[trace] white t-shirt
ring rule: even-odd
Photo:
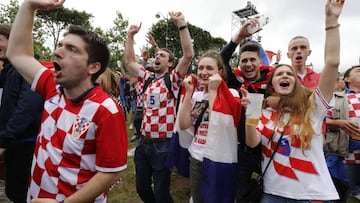
[[[316,107],[313,111],[311,117],[311,123],[315,132],[311,142],[311,148],[308,150],[302,150],[299,145],[300,141],[297,139],[292,139],[289,135],[289,130],[285,132],[278,149],[264,176],[264,193],[276,195],[288,198],[303,200],[334,200],[339,198],[338,194],[330,176],[325,160],[323,149],[323,138],[321,130],[323,119],[327,111],[330,107],[317,88],[315,92],[315,97]],[[263,159],[262,164],[262,170],[264,170],[269,160],[283,129],[279,129],[272,135],[274,112],[272,108],[267,108],[262,113],[262,117],[257,128],[258,136],[261,136],[262,152]],[[271,135],[273,138],[270,140]]]
[[[206,140],[208,131],[209,119],[208,121],[209,116],[209,112],[207,109],[202,118],[202,120],[199,126],[193,139],[191,144],[188,149],[192,157],[200,161],[203,161],[205,144],[206,144]],[[194,127],[198,116],[203,108],[204,108],[204,103],[201,101],[205,100],[208,101],[208,93],[204,93],[203,91],[197,91],[199,92],[194,92],[192,99],[192,112],[191,110],[192,118],[192,124]]]

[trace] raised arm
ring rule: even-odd
[[[136,60],[134,48],[134,37],[139,31],[141,27],[141,22],[139,26],[135,25],[131,25],[128,31],[128,36],[125,45],[125,60],[126,66],[130,74],[135,77],[138,77],[139,71],[142,66],[136,62]]]
[[[231,57],[239,43],[248,37],[251,36],[248,32],[247,30],[247,26],[249,26],[257,22],[254,18],[250,20],[245,22],[241,28],[239,30],[232,38],[230,42],[221,50],[220,54],[222,58],[226,68],[227,76],[228,74],[228,79],[227,83],[230,88],[234,88],[236,89],[241,86],[241,83],[237,80],[235,75],[230,64]]]
[[[185,76],[188,70],[192,60],[192,58],[194,54],[191,37],[185,21],[184,15],[180,12],[169,12],[169,15],[174,24],[177,26],[180,34],[180,38],[183,55],[178,64],[176,68],[180,73],[183,76]]]
[[[328,0],[325,7],[325,48],[324,53],[325,65],[320,77],[319,87],[324,97],[328,102],[332,98],[333,92],[335,85],[338,72],[338,69],[340,61],[340,38],[339,29],[340,23],[339,25],[338,19],[341,13],[344,4],[344,0]]]
[[[179,128],[182,130],[184,130],[190,127],[191,125],[191,113],[192,103],[191,105],[192,94],[194,90],[194,86],[192,82],[192,76],[190,75],[184,79],[183,84],[186,89],[186,92],[184,97],[183,102],[180,107],[178,115],[179,124]]]
[[[160,49],[152,35],[149,33],[146,35],[147,40],[146,38],[146,41],[150,44],[151,44],[154,49],[155,53],[157,53]]]
[[[43,67],[34,57],[33,42],[32,34],[35,12],[38,9],[54,9],[62,6],[64,2],[63,0],[24,0],[20,7],[14,22],[12,26],[11,34],[9,38],[9,43],[7,51],[7,56],[8,58],[20,74],[30,83],[32,83],[33,79],[38,71]]]

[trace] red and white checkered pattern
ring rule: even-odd
[[[152,80],[144,94],[144,111],[142,127],[142,134],[148,137],[155,138],[171,138],[175,123],[175,116],[176,100],[171,98],[171,96],[165,84],[164,77],[156,78]],[[170,79],[172,82],[172,88],[174,95],[178,95],[179,88],[183,79],[178,71],[175,69],[170,72]],[[142,67],[139,72],[139,76],[138,80],[140,88],[142,89],[146,80],[152,73],[146,70]]]
[[[348,100],[349,106],[349,119],[357,117],[358,118],[360,118],[360,94],[359,92],[355,92],[348,90],[350,91],[346,91],[347,93]],[[352,152],[351,153],[350,151],[348,156],[344,158],[344,163],[349,164],[360,164],[360,149]],[[332,112],[330,109],[327,113],[328,117],[332,118]]]
[[[139,83],[136,87],[137,98],[136,103],[137,107],[142,107],[143,105],[143,98],[142,91],[143,87],[140,87]]]
[[[338,195],[329,173],[325,160],[323,150],[323,138],[321,130],[321,124],[329,106],[325,101],[318,89],[315,97],[310,97],[316,101],[316,107],[311,113],[311,123],[315,133],[311,141],[311,148],[307,150],[300,149],[300,141],[291,132],[291,127],[295,127],[291,123],[285,131],[283,138],[280,141],[277,151],[264,176],[264,193],[272,194],[294,199],[307,199],[330,200],[337,199]],[[284,124],[274,131],[274,125],[275,113],[273,109],[268,108],[262,112],[259,124],[257,128],[258,135],[261,136],[262,152],[263,157],[262,168],[264,170],[287,122],[287,118],[283,120]],[[283,117],[286,118],[290,114],[286,113]]]
[[[61,92],[56,90],[56,86],[51,71],[43,69],[35,79],[32,88],[42,95],[46,98],[41,128],[35,150],[32,168],[32,175],[28,195],[28,201],[33,198],[39,197],[44,198],[53,198],[59,201],[72,194],[83,187],[98,171],[105,172],[117,172],[125,169],[127,162],[127,137],[126,126],[123,113],[119,106],[102,90],[100,86],[93,89],[77,102],[73,102],[64,96]],[[96,203],[106,203],[106,191],[95,200]]]

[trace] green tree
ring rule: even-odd
[[[43,33],[52,38],[52,46],[53,50],[54,50],[59,40],[60,36],[64,30],[70,25],[80,25],[88,29],[92,29],[91,25],[90,20],[94,15],[87,13],[84,11],[80,12],[76,10],[62,7],[54,10],[39,10],[36,14],[38,18],[42,25],[41,29]]]
[[[10,0],[9,4],[0,4],[0,22],[3,23],[12,23],[14,20],[16,15],[19,8],[19,5],[17,0]]]
[[[106,31],[106,38],[108,42],[110,51],[111,51],[111,55],[110,64],[109,63],[110,68],[115,69],[116,65],[116,63],[118,60],[122,61],[122,64],[125,64],[123,59],[124,53],[124,46],[127,36],[127,31],[128,21],[123,19],[123,18],[122,14],[118,11],[116,11],[116,17],[113,21],[113,25],[110,29]]]
[[[172,51],[176,57],[182,56],[182,52],[179,37],[179,32],[176,26],[168,19],[163,19],[152,25],[150,32],[156,41],[159,47],[166,47]],[[210,49],[221,50],[226,43],[224,39],[220,38],[216,38],[212,37],[210,33],[192,24],[188,23],[188,28],[190,33],[193,40],[194,56],[194,62],[196,65],[196,59],[200,56],[206,51]]]
[[[42,26],[41,22],[37,21],[35,21],[33,36],[34,38],[34,53],[39,56],[41,60],[50,60],[51,58],[51,50],[45,46],[44,47],[45,41],[45,37],[44,33],[40,29]],[[14,20],[17,13],[19,9],[19,5],[17,0],[10,0],[9,4],[0,4],[0,22],[3,23],[12,23]]]

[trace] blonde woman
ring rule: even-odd
[[[266,105],[262,112],[259,124],[255,126],[246,125],[246,136],[247,146],[254,147],[260,143],[262,147],[262,170],[264,171],[268,163],[270,163],[263,178],[264,192],[261,203],[278,202],[276,203],[289,202],[300,203],[311,202],[317,200],[324,202],[331,202],[339,197],[331,178],[325,160],[323,150],[323,138],[321,128],[322,123],[327,111],[330,107],[329,102],[331,101],[338,71],[340,52],[340,42],[338,18],[342,10],[344,1],[338,1],[328,0],[325,12],[326,13],[325,26],[326,37],[325,42],[325,65],[321,75],[318,87],[312,92],[302,87],[296,77],[296,73],[291,66],[283,64],[276,66],[267,85],[266,95],[280,95],[280,100],[277,107],[272,108]],[[278,144],[278,147],[271,161],[272,154]]]

